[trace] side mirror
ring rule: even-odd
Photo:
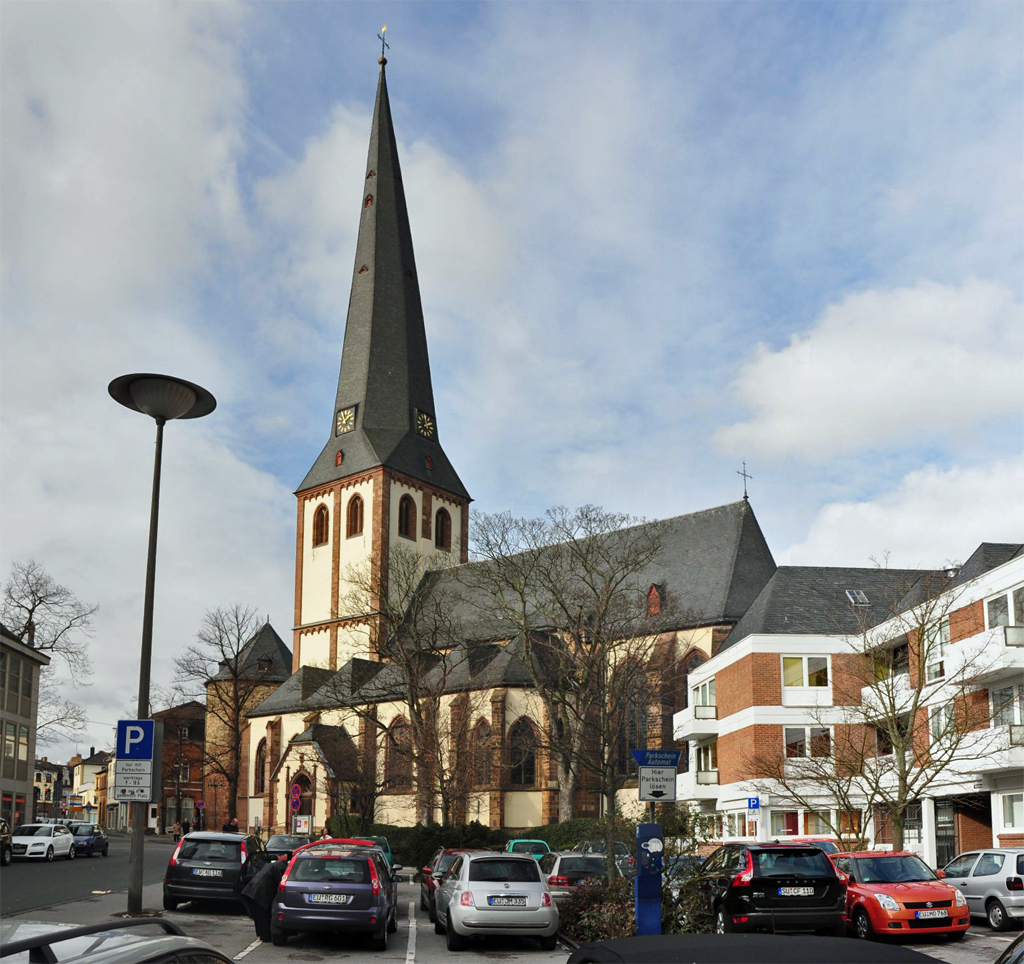
[[[404,865],[398,864],[397,863],[392,865],[392,873],[396,873],[404,869]]]
[[[430,867],[425,866],[421,870],[421,872],[425,874],[430,875],[432,874],[432,871]]]
[[[946,874],[944,870],[940,869],[939,868],[936,872],[936,874],[937,878],[942,879],[946,877]]]
[[[444,878],[445,874],[442,871],[432,872],[431,877],[436,880],[440,880]]]

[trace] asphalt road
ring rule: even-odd
[[[16,860],[0,870],[0,918],[76,900],[95,895],[127,890],[130,843],[128,836],[112,835],[108,857],[97,855],[90,858],[79,856],[70,861],[58,858],[51,862],[39,860]],[[162,880],[172,847],[166,842],[147,839],[144,854],[144,885]]]

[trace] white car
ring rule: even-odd
[[[74,837],[68,827],[62,825],[37,823],[23,825],[14,829],[12,835],[13,858],[36,858],[52,861],[56,855],[70,860],[75,857]]]
[[[436,896],[435,932],[446,935],[448,949],[455,952],[463,948],[466,938],[490,935],[520,935],[538,937],[544,950],[553,950],[557,943],[559,915],[546,882],[542,878],[538,863],[530,856],[486,852],[459,854],[439,884]]]

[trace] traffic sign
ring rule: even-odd
[[[141,787],[136,787],[116,786],[114,789],[114,795],[115,799],[123,801],[141,801],[146,802],[150,801],[151,791],[149,784]]]
[[[296,812],[300,809],[301,805],[301,797],[291,797],[290,806],[292,811]]]
[[[116,751],[115,756],[117,760],[152,760],[154,755],[154,735],[156,723],[152,720],[120,720],[117,725]]]
[[[640,767],[638,783],[638,797],[640,801],[676,801],[676,771],[674,766],[667,767]]]
[[[115,783],[118,782],[120,777],[126,775],[143,776],[150,777],[152,773],[152,760],[117,760],[115,763]]]
[[[747,797],[747,810],[760,810],[760,804],[759,797]]]
[[[661,749],[632,749],[631,753],[639,767],[670,767],[674,769],[678,767],[681,754],[681,750]]]
[[[203,809],[205,806],[205,804],[203,800],[199,800],[195,802],[195,807],[199,809]]]

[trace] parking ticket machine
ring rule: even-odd
[[[664,839],[661,824],[650,823],[638,825],[636,848],[636,876],[634,882],[637,935],[656,935],[661,933],[662,869],[662,857],[664,850]]]

